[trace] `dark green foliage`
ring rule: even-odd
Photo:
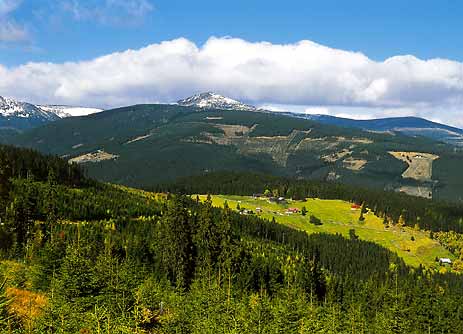
[[[85,164],[88,174],[102,181],[144,188],[148,188],[183,177],[212,172],[225,171],[257,172],[306,179],[327,179],[329,172],[335,172],[341,182],[359,186],[380,189],[395,189],[402,185],[417,182],[403,179],[402,174],[407,167],[406,163],[393,157],[388,151],[430,152],[440,156],[433,168],[433,182],[425,183],[433,188],[433,196],[438,199],[455,201],[463,200],[459,171],[463,165],[463,154],[454,151],[454,147],[420,137],[407,137],[398,133],[394,135],[366,132],[356,129],[343,128],[274,113],[213,110],[206,111],[194,108],[171,105],[136,105],[103,112],[85,117],[77,117],[60,120],[9,139],[10,144],[33,148],[45,153],[73,157],[103,149],[120,157],[113,160]],[[331,162],[320,157],[333,155],[344,150],[351,151],[352,158],[366,160],[367,164],[360,170],[345,169],[343,158]],[[211,135],[222,135],[224,126],[238,125],[247,127],[249,131],[236,130],[235,137],[256,140],[251,146],[237,140],[211,141]],[[269,143],[259,137],[289,136],[285,144],[280,145],[279,139]],[[303,149],[299,149],[306,139],[313,141]],[[275,146],[272,154],[267,148]],[[368,141],[358,141],[359,137]]]
[[[359,222],[364,222],[365,220],[365,219],[363,211],[360,212]]]
[[[312,215],[311,215],[309,219],[309,221],[311,224],[318,225],[322,225],[322,223],[320,219]]]
[[[305,206],[303,206],[301,210],[301,214],[302,216],[306,216],[307,212],[308,212]]]
[[[10,274],[9,286],[41,293],[47,296],[48,303],[41,316],[35,319],[32,332],[43,333],[312,333],[461,333],[463,326],[463,310],[461,302],[463,283],[460,275],[438,273],[421,267],[411,269],[395,254],[376,244],[358,239],[352,229],[349,239],[339,235],[305,233],[252,215],[244,216],[227,208],[221,209],[212,207],[210,198],[203,204],[184,195],[173,195],[157,200],[139,193],[99,184],[78,188],[65,187],[51,172],[45,180],[12,179],[6,206],[16,212],[16,217],[0,227],[0,231],[18,242],[2,245],[2,259],[0,275]],[[290,187],[304,195],[305,190],[293,184],[273,183],[269,188],[283,195]],[[29,329],[13,316],[11,330],[21,333]],[[0,289],[0,319],[6,317],[2,285]],[[21,238],[17,234],[19,229],[28,231]]]
[[[333,199],[340,199],[356,203],[362,203],[362,215],[366,212],[366,208],[370,208],[377,216],[384,217],[385,222],[389,219],[397,223],[401,215],[407,225],[413,227],[417,224],[421,229],[438,231],[442,230],[446,231],[451,230],[458,232],[463,232],[463,204],[432,201],[399,193],[380,191],[334,183],[323,182],[311,180],[298,180],[261,174],[237,173],[224,173],[211,173],[195,177],[181,179],[174,183],[158,186],[155,190],[185,193],[203,193],[249,195],[262,192],[262,189],[276,189],[281,196],[291,197],[295,199],[310,198]]]
[[[355,230],[356,229],[350,229],[349,232],[349,236],[350,240],[358,240],[359,237],[356,235]]]
[[[160,246],[161,268],[163,272],[167,274],[168,279],[174,283],[180,288],[188,286],[194,271],[193,254],[194,256],[193,234],[192,230],[193,226],[193,219],[189,215],[185,197],[177,197],[167,203],[167,207],[163,213],[160,230],[161,238]],[[205,257],[204,260],[208,262],[207,254],[200,254]],[[200,238],[203,243],[209,240]],[[206,226],[209,223],[205,221]],[[199,249],[204,251],[200,246]],[[207,226],[203,227],[207,230]]]
[[[94,184],[94,182],[86,179],[82,170],[77,164],[70,164],[63,160],[55,156],[45,156],[33,150],[27,149],[22,149],[9,146],[0,145],[0,193],[5,194],[8,189],[6,181],[11,178],[27,178],[33,176],[34,179],[40,181],[47,181],[51,169],[54,176],[55,180],[61,184],[72,186],[84,186],[90,183]]]

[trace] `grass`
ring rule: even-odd
[[[270,203],[265,199],[257,199],[247,196],[233,196],[213,195],[212,199],[213,205],[222,208],[226,200],[230,208],[235,209],[239,203],[241,209],[251,210],[255,212],[258,207],[263,211],[257,215],[270,220],[274,217],[277,222],[310,233],[324,232],[333,234],[338,233],[348,237],[350,229],[354,229],[360,239],[375,242],[397,253],[408,265],[416,267],[421,264],[429,268],[438,268],[435,257],[447,257],[454,260],[454,256],[437,242],[429,237],[429,232],[406,227],[391,226],[387,228],[383,225],[383,220],[368,209],[363,222],[359,222],[360,210],[351,210],[351,203],[339,200],[309,199],[305,201],[290,201],[285,204]],[[285,214],[288,207],[301,209],[304,205],[308,211],[306,217],[299,214]],[[322,225],[317,226],[308,222],[311,214],[322,220]],[[206,196],[200,195],[201,200],[205,200]]]

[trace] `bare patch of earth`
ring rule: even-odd
[[[409,166],[402,175],[403,178],[409,178],[414,179],[420,181],[431,181],[432,177],[432,169],[433,161],[439,158],[440,156],[428,153],[412,152],[388,152],[394,157],[407,163]]]
[[[398,190],[398,191],[406,193],[406,194],[418,197],[424,197],[422,198],[432,199],[432,190],[431,186],[425,185],[421,186],[402,186],[396,190]]]
[[[69,163],[77,163],[79,164],[93,162],[99,162],[107,160],[113,160],[118,158],[120,156],[109,153],[108,153],[103,150],[98,150],[98,151],[90,153],[85,154],[71,159],[70,158]]]
[[[130,140],[125,143],[126,145],[129,144],[139,141],[146,139],[152,136],[152,134],[148,134],[146,135],[140,136]]]
[[[367,160],[361,159],[356,159],[354,158],[350,157],[344,160],[343,159],[343,164],[344,168],[355,171],[358,171],[362,169],[367,164]]]

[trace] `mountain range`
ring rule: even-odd
[[[458,146],[463,146],[463,130],[458,128],[430,121],[422,118],[414,117],[400,117],[365,120],[357,120],[326,115],[309,115],[293,113],[286,113],[291,116],[299,117],[337,126],[357,128],[370,131],[387,132],[398,132],[410,136],[421,136],[426,137]]]
[[[175,104],[150,104],[129,106],[100,112],[81,117],[72,117],[60,119],[7,138],[6,143],[30,148],[64,157],[70,161],[82,164],[91,176],[104,181],[151,189],[160,183],[171,182],[181,177],[205,174],[218,171],[248,171],[306,179],[317,179],[403,192],[423,197],[458,201],[463,199],[463,181],[459,173],[463,167],[463,155],[457,147],[424,136],[408,136],[383,126],[380,131],[333,125],[319,120],[302,118],[298,116],[253,109],[237,101],[206,92]]]
[[[100,112],[102,109],[94,108],[51,105],[36,105],[31,103],[18,101],[0,96],[0,129],[2,130],[23,131],[32,128],[67,117],[87,115],[93,113]]]
[[[279,114],[311,120],[340,127],[357,128],[369,131],[391,133],[399,133],[413,137],[420,136],[458,146],[463,146],[463,130],[458,128],[434,122],[419,117],[401,117],[365,120],[358,120],[325,115],[310,115],[292,112],[279,112]],[[31,103],[18,101],[0,96],[0,133],[16,133],[67,117],[84,116],[103,111],[101,108],[77,107],[61,105],[36,105]],[[264,110],[212,92],[207,92],[194,95],[185,99],[179,100],[176,104],[180,106],[193,107],[203,110],[213,109],[264,112],[271,113],[272,111]]]

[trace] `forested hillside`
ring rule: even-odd
[[[8,139],[11,144],[33,148],[45,153],[56,154],[77,163],[84,165],[89,175],[103,181],[141,188],[150,188],[160,183],[173,181],[179,178],[205,173],[226,171],[257,172],[308,180],[322,180],[339,182],[382,190],[392,190],[440,200],[462,201],[463,196],[459,171],[463,165],[463,153],[453,146],[420,137],[409,137],[396,133],[377,133],[328,125],[309,120],[267,112],[232,110],[202,109],[184,106],[159,104],[129,106],[92,115],[61,120]]]
[[[463,310],[461,302],[463,280],[460,275],[441,273],[419,267],[411,269],[395,254],[371,242],[329,234],[307,234],[255,216],[243,216],[227,208],[214,208],[208,198],[205,203],[181,194],[168,195],[100,184],[86,179],[77,167],[70,166],[74,173],[64,173],[66,162],[43,157],[31,151],[5,148],[16,161],[32,161],[36,163],[24,163],[21,173],[11,172],[9,180],[2,176],[2,197],[0,235],[0,329],[8,333],[336,333],[461,333],[463,329]],[[1,166],[11,161],[9,157]]]

